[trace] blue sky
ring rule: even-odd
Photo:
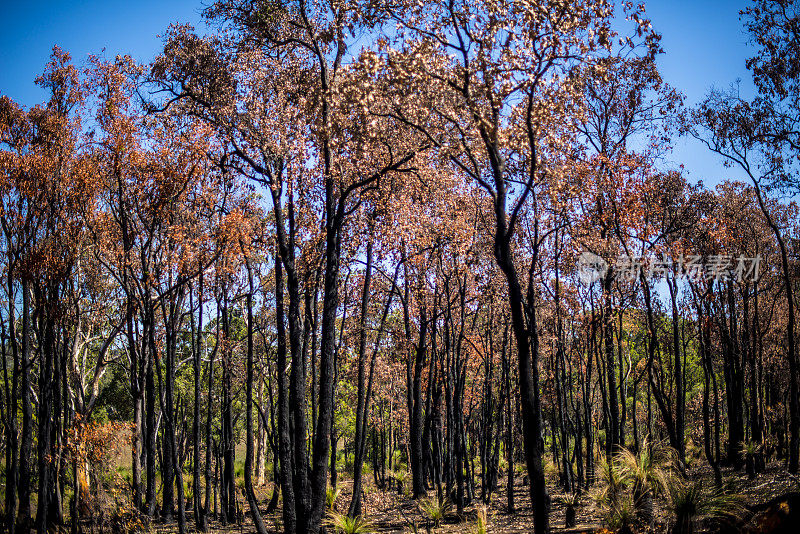
[[[187,22],[200,25],[202,0],[188,0],[80,1],[16,1],[0,0],[0,92],[25,105],[32,106],[44,99],[44,93],[34,85],[33,80],[43,69],[54,45],[58,45],[72,54],[73,60],[80,63],[91,53],[98,53],[104,48],[108,57],[126,53],[141,61],[148,61],[158,53],[161,42],[160,37],[171,22]]]
[[[662,34],[662,46],[666,52],[659,58],[659,68],[665,80],[685,95],[687,104],[693,105],[701,101],[712,86],[725,90],[739,78],[743,96],[752,96],[755,91],[751,77],[745,66],[746,59],[754,54],[753,48],[748,45],[748,37],[739,18],[739,11],[751,3],[747,0],[654,0],[646,3],[646,10],[653,23],[654,29]],[[683,162],[690,181],[701,180],[710,187],[725,178],[747,180],[743,173],[723,167],[721,159],[710,153],[705,146],[693,139],[675,139],[675,149],[670,158],[675,165]]]
[[[27,106],[32,106],[44,99],[44,95],[32,81],[43,69],[53,45],[57,44],[72,54],[74,60],[81,63],[89,53],[97,53],[104,48],[108,57],[127,52],[137,60],[148,61],[157,54],[160,44],[159,36],[171,22],[188,22],[199,26],[203,0],[142,0],[127,2],[100,1],[66,2],[12,2],[0,0],[0,92]],[[753,89],[744,61],[751,54],[738,14],[748,0],[651,0],[645,4],[655,29],[663,34],[662,45],[666,52],[659,61],[662,74],[667,81],[686,95],[689,105],[698,102],[713,84],[724,89],[739,77],[745,94]],[[693,139],[677,139],[670,160],[675,165],[683,163],[690,179],[712,185],[727,177],[739,177],[735,170],[723,168],[720,160]]]

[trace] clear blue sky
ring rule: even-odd
[[[161,42],[160,37],[171,22],[187,22],[200,26],[200,13],[204,0],[136,0],[122,1],[108,0],[44,1],[28,0],[18,1],[0,0],[0,92],[27,106],[35,105],[44,99],[44,93],[32,82],[43,70],[53,46],[57,45],[71,53],[74,61],[81,64],[90,53],[99,53],[104,47],[107,58],[126,53],[141,61],[149,61],[158,53]]]
[[[662,34],[662,46],[666,52],[659,58],[659,68],[665,80],[684,94],[688,105],[694,105],[701,101],[712,86],[723,89],[727,88],[739,78],[742,95],[750,98],[755,92],[751,76],[745,65],[746,59],[755,54],[753,48],[748,45],[748,37],[739,18],[739,11],[752,3],[748,0],[652,0],[646,3],[646,12],[653,22],[654,29]],[[746,181],[747,177],[736,169],[727,169],[722,166],[721,159],[710,153],[705,146],[693,139],[682,138],[675,141],[675,149],[670,158],[675,165],[683,163],[689,179],[693,181],[702,180],[707,186],[711,186],[726,178]]]
[[[106,1],[46,2],[0,0],[0,92],[27,106],[32,106],[44,99],[44,95],[32,82],[43,69],[53,45],[57,44],[71,53],[75,62],[82,62],[89,53],[97,53],[105,47],[108,58],[120,53],[130,53],[136,60],[149,61],[158,52],[161,35],[171,22],[187,22],[200,26],[200,11],[207,0],[143,0],[123,2]],[[660,68],[665,79],[685,94],[690,105],[699,101],[712,85],[724,88],[740,77],[745,94],[753,89],[750,77],[744,65],[745,59],[751,55],[738,13],[748,0],[651,0],[645,4],[654,26],[663,36],[662,44],[666,52],[660,60]],[[693,139],[678,139],[671,159],[674,164],[683,163],[691,181],[702,180],[710,186],[726,177],[738,177],[734,170],[723,168],[720,161]]]

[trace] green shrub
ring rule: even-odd
[[[328,510],[334,510],[335,503],[341,492],[340,488],[331,487],[329,486],[326,491],[326,506]]]
[[[350,517],[348,515],[335,512],[330,512],[325,523],[327,527],[330,527],[336,534],[367,534],[374,531],[374,527],[371,522],[362,516]]]
[[[423,518],[434,527],[438,527],[449,512],[452,506],[448,499],[440,499],[436,497],[423,498],[418,503],[418,507]]]
[[[637,515],[643,520],[650,521],[654,516],[653,500],[660,495],[666,495],[673,479],[677,476],[678,457],[675,449],[659,444],[649,446],[646,441],[637,453],[627,449],[622,448],[614,458],[615,468],[619,470],[620,476],[626,485],[630,488]]]
[[[658,497],[667,495],[673,482],[679,475],[679,466],[677,453],[669,447],[661,444],[649,445],[646,441],[637,453],[623,448],[613,457],[611,462],[601,462],[598,475],[600,484],[592,494],[596,507],[607,526],[618,529],[630,528],[638,521],[649,523],[654,519],[654,500]]]
[[[697,525],[702,521],[718,522],[733,521],[743,516],[746,509],[743,505],[741,496],[715,488],[706,488],[701,480],[693,481],[676,478],[672,483],[669,489],[669,509],[674,517],[673,534],[691,534],[697,530]]]

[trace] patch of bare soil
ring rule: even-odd
[[[394,486],[380,489],[365,478],[365,493],[363,501],[363,514],[372,524],[374,533],[423,533],[448,534],[476,532],[478,510],[482,503],[471,503],[460,517],[452,507],[438,526],[427,520],[421,510],[418,502],[399,492]],[[745,473],[723,468],[723,478],[726,486],[732,491],[741,495],[746,505],[755,512],[784,495],[800,491],[798,479],[787,472],[783,464],[773,463],[751,480]],[[533,533],[533,517],[530,498],[521,478],[517,480],[514,491],[515,511],[509,514],[505,484],[493,494],[487,508],[487,531],[499,534]],[[602,522],[587,493],[580,495],[576,510],[576,527],[565,528],[566,505],[560,500],[563,490],[551,485],[551,531],[557,534],[570,534],[604,532]],[[239,502],[243,512],[236,524],[224,526],[211,520],[211,532],[240,533],[245,534],[254,532],[246,502],[240,494]],[[333,509],[345,512],[350,501],[352,488],[351,480],[342,480],[340,490]],[[652,526],[641,532],[668,532],[671,520],[663,507],[657,507],[657,516]],[[280,505],[275,513],[263,516],[270,532],[282,532]],[[687,473],[693,478],[702,478],[712,485],[713,479],[710,469],[705,466],[698,466]],[[151,524],[154,532],[177,532],[177,525],[172,522]],[[256,489],[264,510],[272,492],[271,485]],[[190,531],[194,530],[191,511],[187,511]]]

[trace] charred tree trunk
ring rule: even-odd
[[[245,385],[246,395],[245,417],[246,421],[246,449],[244,471],[245,492],[254,526],[257,534],[266,534],[267,530],[259,509],[252,482],[254,444],[253,439],[253,397],[254,363],[253,333],[254,329],[253,320],[253,305],[254,283],[252,268],[248,259],[245,259],[248,279],[248,291],[246,299],[247,317],[246,381]]]
[[[278,449],[280,456],[280,475],[281,491],[283,498],[282,516],[286,534],[293,534],[297,531],[296,505],[294,495],[291,438],[289,420],[290,415],[289,400],[289,385],[286,377],[287,363],[287,354],[284,307],[284,287],[282,261],[276,256],[274,269],[275,273],[276,302],[277,350],[278,415]]]

